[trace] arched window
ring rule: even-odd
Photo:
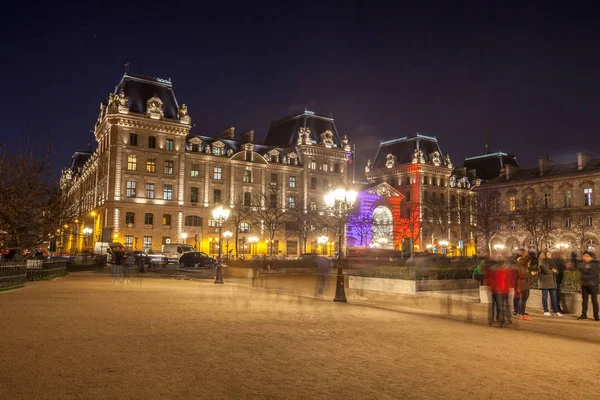
[[[372,220],[372,243],[384,248],[393,248],[393,221],[392,214],[389,208],[384,206],[379,206],[373,211]]]

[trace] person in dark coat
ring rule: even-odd
[[[587,319],[588,301],[589,297],[591,297],[593,308],[594,318],[596,321],[600,321],[598,300],[599,284],[599,268],[598,261],[596,261],[594,253],[587,251],[583,253],[583,263],[576,265],[581,275],[582,307],[582,315],[577,319]]]
[[[562,316],[563,314],[559,312],[556,294],[556,290],[557,286],[556,281],[556,273],[558,272],[551,262],[551,252],[544,250],[540,252],[538,259],[538,288],[542,290],[542,304],[545,316]],[[552,313],[549,312],[548,305],[548,295],[550,295]]]
[[[564,313],[564,312],[561,306],[561,286],[566,268],[566,262],[564,257],[564,253],[560,252],[555,252],[553,256],[552,260],[557,271],[556,276],[556,282],[557,286],[556,293],[558,308],[559,313]]]

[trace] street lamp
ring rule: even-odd
[[[180,236],[183,241],[183,244],[186,244],[186,240],[188,236],[187,233],[183,232]]]
[[[387,245],[388,241],[388,239],[383,237],[381,237],[377,239],[377,243],[383,248]]]
[[[328,242],[329,238],[326,236],[320,236],[317,238],[317,242],[321,245],[322,255],[326,254],[325,253],[325,246]]]
[[[87,250],[88,246],[88,237],[93,231],[91,228],[87,227],[82,230],[82,231],[84,235],[84,238],[86,250]]]
[[[223,231],[223,236],[226,240],[227,258],[228,260],[229,258],[229,240],[233,235],[234,234],[230,231],[225,231],[224,233]]]
[[[230,214],[230,210],[226,209],[221,206],[219,206],[212,210],[212,215],[219,230],[219,237],[216,242],[220,242],[222,235],[222,229]],[[223,246],[219,245],[219,253],[217,265],[217,275],[214,284],[223,284],[222,269],[222,247]]]
[[[338,188],[324,195],[324,203],[328,214],[338,219],[338,268],[336,284],[336,294],[334,298],[334,302],[347,302],[345,294],[343,270],[343,238],[345,233],[346,225],[348,221],[348,215],[356,203],[357,193],[351,190],[348,191],[343,188]]]
[[[252,256],[254,257],[256,248],[255,249],[256,242],[257,244],[259,240],[258,237],[253,236],[248,238],[248,242],[250,243],[251,247],[250,251]]]

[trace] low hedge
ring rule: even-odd
[[[27,281],[41,281],[50,280],[59,277],[66,276],[68,273],[66,267],[56,267],[58,268],[46,269],[27,269]]]
[[[560,291],[563,293],[576,293],[581,291],[580,280],[581,280],[579,271],[565,271],[563,275],[563,279],[560,286]],[[532,277],[532,284],[531,289],[538,289],[538,281],[537,277]]]
[[[347,273],[350,275],[365,277],[411,280],[446,280],[471,279],[471,269],[466,267],[447,265],[435,265],[437,266],[419,267],[369,267],[358,269],[349,269]]]

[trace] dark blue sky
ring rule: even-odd
[[[543,154],[568,154],[573,161],[575,150],[599,150],[600,102],[600,33],[594,8],[565,9],[548,2],[525,6],[474,5],[478,2],[378,6],[376,2],[253,2],[242,6],[231,2],[186,5],[166,2],[159,6],[102,2],[95,5],[61,6],[51,2],[43,6],[19,5],[2,17],[3,60],[0,65],[4,94],[1,110],[0,144],[12,150],[27,133],[35,143],[53,137],[56,169],[67,164],[74,149],[87,147],[101,100],[110,93],[123,75],[123,62],[129,61],[131,71],[172,79],[179,103],[187,103],[197,133],[218,135],[225,126],[235,126],[237,132],[255,128],[259,139],[263,138],[271,121],[306,107],[319,113],[333,113],[339,131],[357,145],[360,158],[374,157],[378,141],[417,132],[438,136],[443,152],[450,153],[456,165],[465,157],[482,153],[488,136],[493,149],[515,153],[522,164],[531,165]]]

